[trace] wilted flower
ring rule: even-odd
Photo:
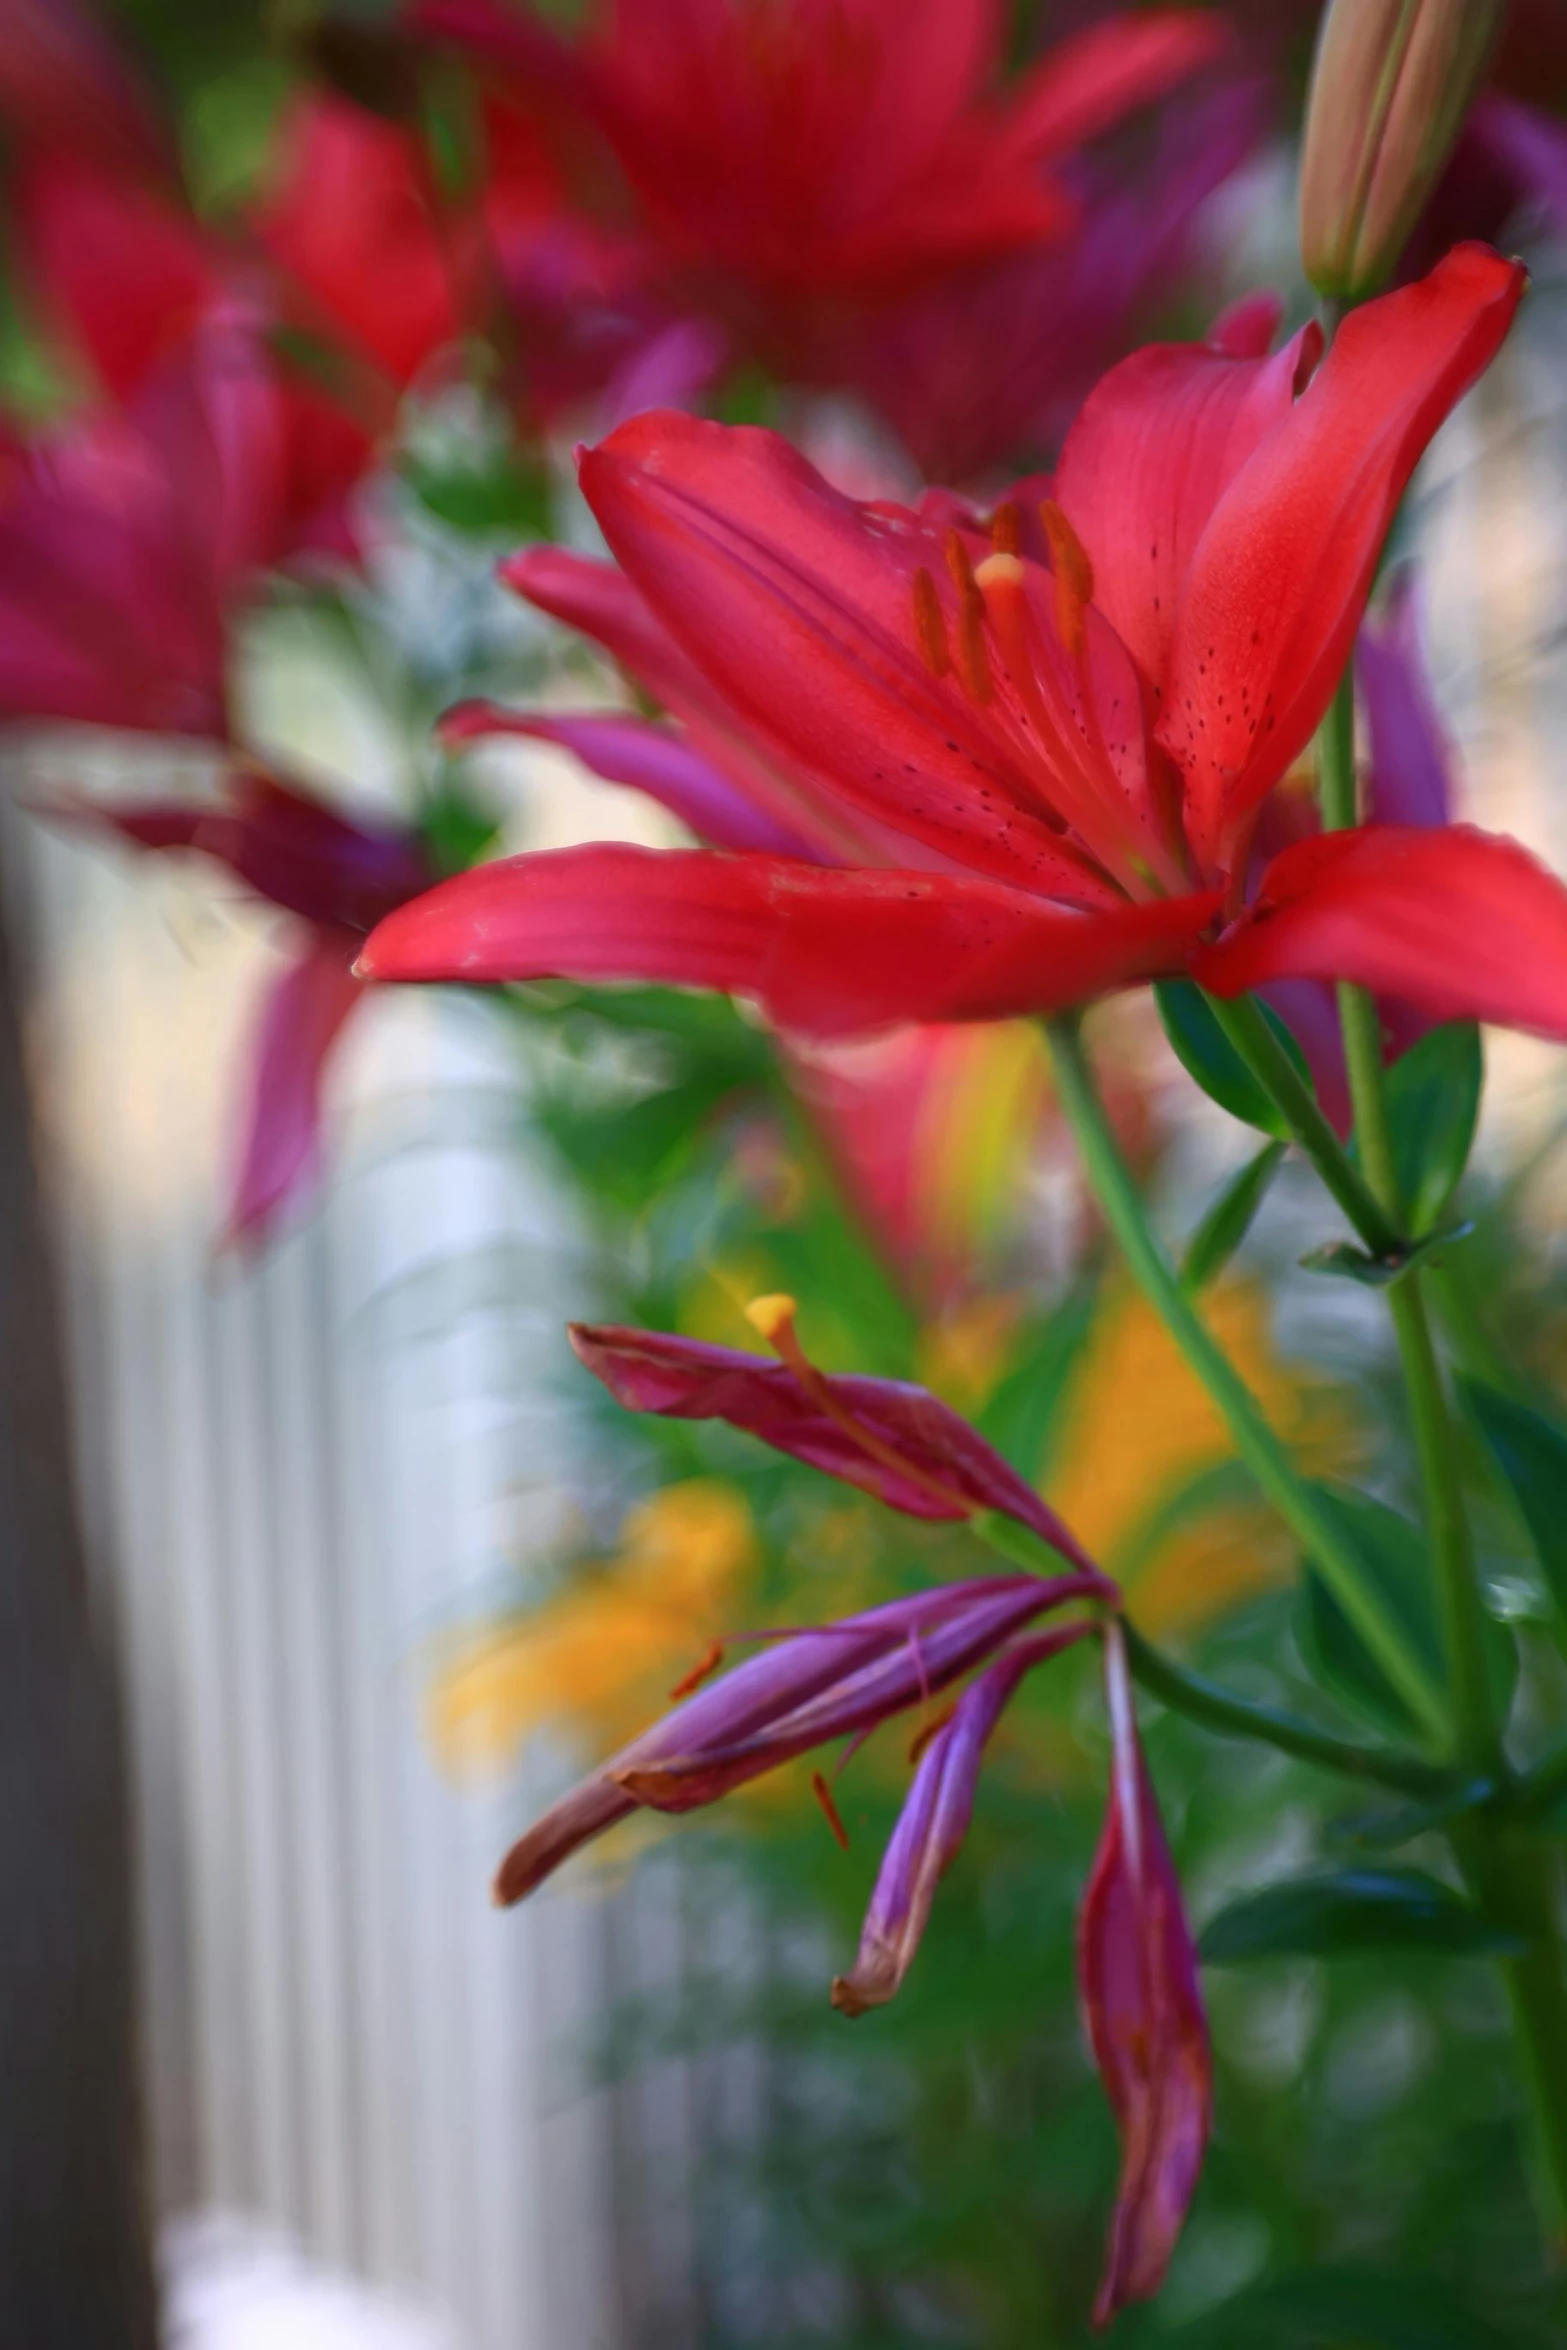
[[[914,1776],[876,1881],[854,1963],[831,1987],[834,2005],[855,2016],[894,1997],[915,1957],[939,1883],[965,1840],[984,1748],[1025,1675],[1090,1635],[1103,1641],[1112,1767],[1106,1824],[1079,1920],[1079,1978],[1089,2037],[1123,2137],[1122,2174],[1096,2321],[1158,2289],[1196,2184],[1208,2130],[1210,2063],[1195,1955],[1139,1742],[1122,1638],[1116,1623],[1079,1611],[1040,1628],[1040,1617],[1113,1605],[1117,1594],[1030,1489],[971,1427],[925,1391],[877,1379],[823,1375],[802,1351],[789,1298],[757,1299],[748,1313],[781,1357],[775,1364],[667,1334],[620,1329],[575,1329],[577,1354],[629,1406],[681,1417],[720,1417],[916,1516],[958,1518],[996,1511],[1065,1555],[1066,1572],[979,1577],[941,1585],[814,1629],[763,1635],[763,1650],[693,1695],[561,1798],[509,1852],[495,1882],[499,1902],[521,1900],[582,1846],[643,1808],[675,1815],[707,1806],[767,1771],[842,1737],[851,1753],[874,1729],[966,1681],[955,1703],[916,1738]],[[813,1785],[836,1834],[843,1831],[827,1781],[818,1772]],[[720,1643],[687,1682],[692,1688],[722,1661]]]

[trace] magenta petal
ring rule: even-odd
[[[488,701],[460,704],[440,721],[443,741],[462,744],[498,735],[512,735],[556,744],[573,752],[600,778],[641,791],[669,810],[697,836],[716,848],[790,855],[811,863],[817,861],[814,845],[747,798],[734,781],[675,730],[640,717],[598,713],[558,717],[508,710]]]
[[[1112,1744],[1110,1800],[1100,1846],[1078,1919],[1079,1988],[1093,2052],[1122,2136],[1122,2168],[1107,2257],[1094,2312],[1095,2325],[1106,2325],[1121,2308],[1158,2291],[1196,2188],[1208,2137],[1211,2101],[1211,2060],[1195,1952],[1173,1863],[1139,1744],[1123,1640],[1114,1625],[1105,1631],[1105,1675]]]
[[[967,1687],[950,1716],[927,1743],[882,1863],[851,1973],[833,1980],[832,2002],[852,2017],[891,2000],[900,1987],[920,1944],[939,1882],[957,1855],[970,1824],[980,1765],[988,1739],[1021,1679],[1030,1669],[1087,1634],[1085,1622],[1018,1642]]]
[[[570,1337],[578,1357],[626,1408],[682,1419],[721,1419],[914,1517],[958,1520],[974,1509],[994,1510],[1016,1520],[1086,1573],[1097,1572],[1067,1528],[1017,1472],[960,1415],[919,1386],[857,1375],[823,1375],[821,1384],[847,1417],[865,1428],[878,1447],[907,1459],[913,1473],[907,1481],[856,1443],[849,1429],[833,1419],[787,1364],[692,1339],[624,1327],[574,1325]],[[929,1478],[952,1493],[950,1506],[917,1479]]]
[[[1074,1599],[1103,1596],[1100,1577],[1076,1574],[1053,1578],[1019,1575],[979,1578],[937,1587],[810,1631],[782,1634],[746,1662],[680,1705],[561,1800],[510,1850],[496,1878],[496,1899],[508,1904],[524,1897],[574,1851],[624,1815],[628,1803],[677,1814],[707,1806],[748,1781],[821,1744],[860,1733],[926,1700],[1002,1650],[1041,1615]]]
[[[351,972],[357,940],[352,934],[316,931],[302,956],[274,983],[266,999],[255,1044],[244,1145],[230,1213],[229,1238],[240,1243],[257,1243],[269,1234],[283,1210],[319,1177],[321,1154],[321,1089],[324,1066],[347,1018],[365,993]]]

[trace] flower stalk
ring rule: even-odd
[[[1046,1024],[1059,1100],[1075,1137],[1091,1187],[1134,1276],[1223,1415],[1245,1465],[1318,1568],[1338,1602],[1417,1718],[1434,1736],[1443,1733],[1446,1718],[1442,1697],[1400,1626],[1308,1482],[1298,1472],[1268,1419],[1189,1299],[1153,1235],[1138,1188],[1111,1129],[1083,1049],[1080,1026],[1074,1017],[1057,1017]]]

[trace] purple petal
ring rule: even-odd
[[[1355,672],[1368,723],[1371,749],[1370,818],[1383,823],[1422,826],[1446,825],[1454,818],[1453,753],[1436,707],[1422,648],[1419,603],[1412,574],[1406,571],[1395,581],[1384,624],[1365,623],[1360,631]]]
[[[721,1419],[913,1516],[939,1520],[961,1519],[977,1509],[993,1510],[1015,1519],[1085,1572],[1097,1572],[1065,1526],[1017,1472],[959,1415],[920,1386],[853,1375],[824,1376],[820,1384],[844,1416],[834,1418],[788,1366],[757,1356],[669,1334],[619,1327],[574,1325],[570,1336],[577,1355],[626,1408],[684,1419]],[[858,1423],[872,1437],[875,1452],[858,1445],[846,1421]],[[875,1451],[896,1453],[913,1472],[905,1479]],[[926,1480],[951,1492],[947,1505]]]
[[[1557,235],[1567,235],[1567,126],[1558,119],[1500,95],[1488,94],[1475,106],[1470,126],[1489,154],[1502,162],[1517,183],[1522,200],[1531,210],[1543,215]]]
[[[814,846],[750,799],[735,781],[672,728],[635,716],[587,714],[555,718],[509,710],[488,701],[461,703],[442,718],[440,732],[445,743],[461,744],[501,734],[551,742],[571,751],[600,778],[641,791],[665,807],[701,839],[719,849],[785,854],[816,863]]]
[[[1103,1596],[1103,1578],[1078,1574],[1053,1578],[1020,1575],[982,1578],[941,1586],[814,1630],[782,1635],[723,1678],[680,1705],[558,1803],[512,1848],[496,1879],[496,1898],[507,1903],[520,1899],[574,1851],[624,1814],[626,1802],[676,1814],[701,1807],[817,1745],[861,1732],[924,1701],[1002,1649],[1040,1615],[1071,1600]]]
[[[1087,1624],[1076,1624],[1014,1644],[964,1691],[950,1717],[927,1743],[882,1863],[851,1973],[833,1980],[832,2003],[851,2018],[891,2000],[900,1987],[920,1943],[939,1882],[956,1856],[968,1831],[983,1752],[999,1717],[1026,1672],[1087,1634]]]
[[[1080,1909],[1078,1935],[1080,1993],[1092,2049],[1122,2136],[1122,2168],[1104,2272],[1094,2310],[1094,2324],[1104,2326],[1126,2304],[1153,2296],[1162,2282],[1200,2175],[1210,2121],[1211,2060],[1195,1955],[1178,1881],[1138,1741],[1132,1692],[1119,1628],[1109,1626],[1103,1643],[1112,1746],[1110,1802],[1095,1866]]]

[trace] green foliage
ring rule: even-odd
[[[1474,1379],[1462,1382],[1462,1394],[1528,1532],[1560,1619],[1567,1624],[1567,1434],[1541,1413],[1513,1397]]]
[[[1193,982],[1167,979],[1156,984],[1154,992],[1165,1033],[1178,1058],[1202,1090],[1232,1116],[1276,1138],[1285,1138],[1288,1130],[1276,1106],[1254,1078],[1222,1030],[1209,1003]],[[1310,1073],[1293,1034],[1264,1005],[1262,1013],[1309,1088]]]
[[[1236,1901],[1211,1920],[1201,1936],[1200,1953],[1206,1964],[1233,1964],[1284,1955],[1329,1958],[1372,1951],[1490,1955],[1522,1947],[1440,1881],[1413,1869],[1358,1869],[1283,1882]]]
[[[1417,1235],[1430,1231],[1442,1216],[1465,1170],[1477,1127],[1483,1083],[1483,1056],[1480,1032],[1474,1023],[1453,1023],[1432,1029],[1394,1063],[1385,1080],[1400,1198],[1404,1203],[1408,1230]]]
[[[1286,1144],[1278,1139],[1271,1141],[1224,1186],[1200,1222],[1189,1243],[1181,1270],[1182,1283],[1191,1294],[1200,1293],[1228,1264],[1245,1237],[1285,1156]]]

